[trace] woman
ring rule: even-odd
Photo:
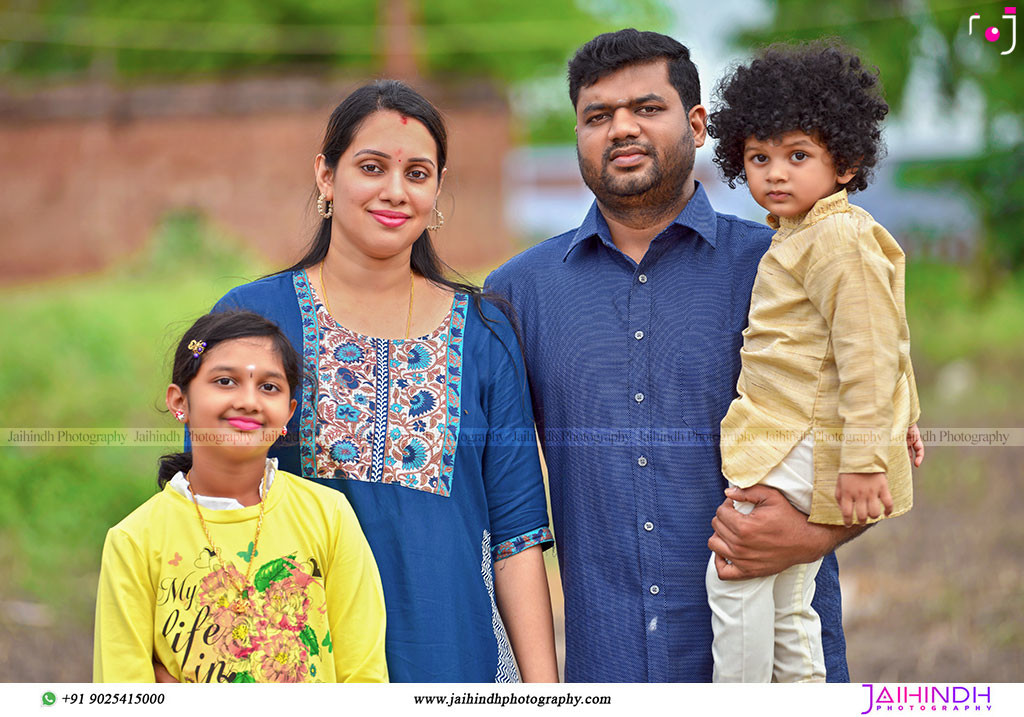
[[[551,610],[541,550],[552,543],[522,359],[515,334],[501,312],[481,297],[479,289],[445,279],[428,235],[444,223],[436,204],[446,169],[447,135],[442,117],[428,101],[401,82],[384,80],[357,89],[334,110],[314,166],[321,222],[308,253],[290,269],[230,291],[214,309],[248,308],[277,322],[303,355],[306,383],[289,430],[299,441],[278,453],[282,468],[343,491],[354,508],[378,562],[387,606],[387,657],[391,680],[416,682],[557,681]]]

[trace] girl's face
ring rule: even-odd
[[[427,128],[417,120],[389,110],[383,110],[367,116],[333,171],[327,165],[323,155],[317,155],[315,169],[319,190],[333,203],[332,247],[381,261],[406,253],[433,217],[433,210],[444,172],[438,168],[436,143]]]
[[[167,405],[171,411],[184,411],[194,445],[265,453],[280,435],[296,407],[296,401],[291,398],[282,362],[269,337],[252,337],[225,341],[204,352],[199,370],[184,392],[175,383],[168,386]]]

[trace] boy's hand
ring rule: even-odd
[[[839,473],[835,495],[843,516],[845,525],[849,527],[855,522],[866,523],[867,519],[880,517],[883,507],[887,516],[891,514],[893,507],[893,501],[888,486],[886,473]]]
[[[924,445],[917,424],[909,426],[906,438],[909,456],[911,461],[915,467],[919,467],[923,462],[925,451]]]

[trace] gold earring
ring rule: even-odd
[[[325,219],[331,217],[333,213],[333,204],[330,200],[326,200],[325,194],[321,193],[320,194],[317,200],[317,210],[319,215]]]
[[[444,216],[439,209],[434,205],[433,211],[436,216],[436,223],[427,225],[426,229],[431,231],[435,231],[444,226],[445,220]]]

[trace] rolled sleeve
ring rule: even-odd
[[[493,559],[496,563],[534,546],[539,545],[546,549],[552,546],[554,541],[553,535],[549,528],[545,526],[505,541],[495,546],[492,550]]]

